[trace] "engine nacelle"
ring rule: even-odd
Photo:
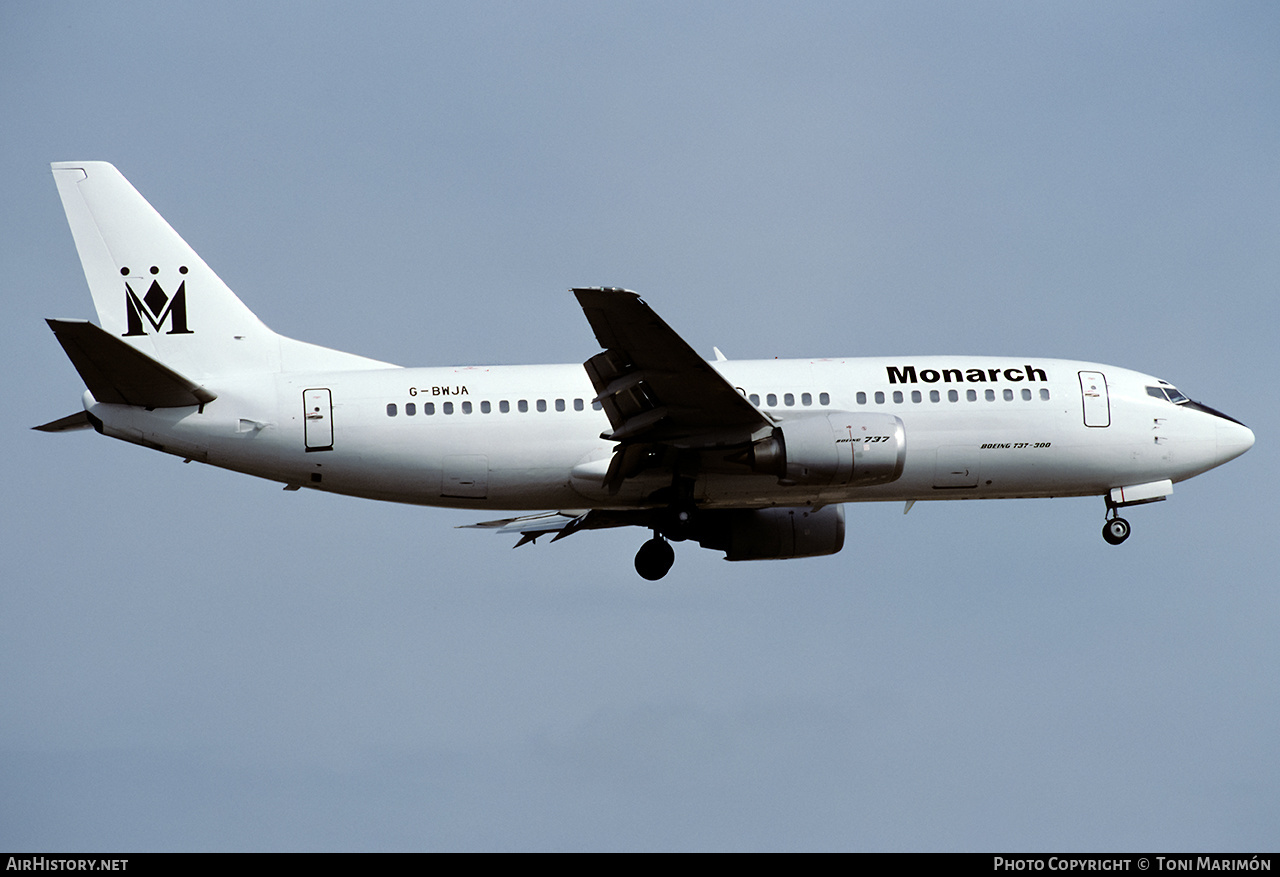
[[[702,512],[696,537],[702,547],[724,551],[727,561],[781,559],[830,555],[840,551],[844,545],[845,523],[843,505],[834,505],[815,510],[807,508],[775,508]]]
[[[861,486],[893,482],[901,476],[905,462],[905,430],[902,421],[896,416],[871,412],[847,412],[839,411],[788,418],[775,428],[771,436],[754,443],[744,460],[754,471],[776,475],[780,483],[831,486]]]

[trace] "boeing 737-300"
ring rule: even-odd
[[[536,513],[470,525],[518,536],[518,546],[547,534],[553,542],[583,530],[635,525],[653,533],[634,558],[640,576],[659,580],[675,562],[671,542],[692,540],[735,561],[832,555],[844,546],[846,502],[955,499],[1100,496],[1105,500],[1104,539],[1118,545],[1131,534],[1121,508],[1166,499],[1174,484],[1221,465],[1250,449],[1255,435],[1236,419],[1192,400],[1163,380],[1128,369],[1060,359],[959,356],[732,361],[703,359],[634,292],[612,288],[572,289],[602,349],[583,364],[406,368],[286,338],[265,326],[111,164],[99,162],[59,162],[52,170],[101,325],[67,318],[47,321],[86,385],[80,412],[35,428],[53,432],[90,426],[102,435],[301,488],[411,504]]]

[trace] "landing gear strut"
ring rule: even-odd
[[[1126,519],[1115,516],[1105,522],[1102,533],[1104,540],[1112,545],[1119,545],[1127,539],[1132,531],[1130,525]]]
[[[635,557],[635,569],[644,578],[650,581],[656,581],[664,577],[669,571],[674,563],[676,553],[669,543],[655,532],[654,537],[642,545]]]

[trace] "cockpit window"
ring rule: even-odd
[[[1221,412],[1193,400],[1183,394],[1171,385],[1161,381],[1161,386],[1147,386],[1146,390],[1148,395],[1158,399],[1162,398],[1176,405],[1181,406],[1188,410],[1193,410],[1216,416],[1244,426],[1241,422]]]
[[[1172,403],[1180,405],[1185,404],[1191,400],[1175,388],[1171,386],[1160,387],[1156,386],[1148,386],[1146,389],[1148,395],[1158,399],[1166,399]]]

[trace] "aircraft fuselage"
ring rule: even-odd
[[[384,369],[306,374],[253,375],[222,382],[218,398],[205,406],[151,410],[85,401],[106,434],[204,462],[293,485],[388,501],[474,509],[633,508],[671,479],[666,471],[630,480],[612,496],[601,485],[615,443],[601,438],[611,427],[580,364]],[[821,487],[779,484],[777,478],[730,465],[697,475],[693,496],[701,507],[752,508],[881,500],[923,500],[1098,495],[1120,485],[1190,478],[1245,451],[1253,438],[1246,428],[1228,419],[1149,395],[1146,388],[1163,384],[1156,378],[1113,366],[1064,360],[975,357],[901,357],[718,362],[716,371],[785,427],[788,420],[816,413],[868,411],[900,417],[905,430],[905,463],[901,476],[888,484]],[[1097,397],[1087,397],[1081,376],[1102,376]]]

